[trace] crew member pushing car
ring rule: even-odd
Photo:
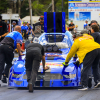
[[[45,60],[44,49],[42,45],[38,43],[33,43],[35,42],[28,44],[28,46],[26,48],[26,65],[25,63],[27,78],[28,84],[29,92],[33,92],[33,86],[34,86],[37,74],[40,64],[42,58],[42,63],[44,71],[45,70],[49,68],[50,67],[45,67]]]
[[[85,34],[82,35],[84,36],[80,36],[76,38],[71,48],[69,53],[68,54],[66,58],[65,63],[67,65],[72,56],[76,53],[77,53],[79,60],[80,63],[84,62],[83,63],[83,69],[81,75],[82,89],[79,90],[86,90],[88,89],[87,85],[88,87],[88,72],[92,65],[94,79],[97,83],[95,84],[95,88],[99,87],[100,85],[100,81],[98,71],[98,67],[100,55],[100,45],[94,41],[93,37],[89,35]]]
[[[9,69],[12,65],[12,61],[14,57],[14,52],[13,54],[14,50],[15,48],[16,50],[16,46],[17,47],[19,54],[19,55],[23,55],[21,51],[22,38],[21,31],[21,27],[20,26],[16,26],[15,29],[16,30],[12,32],[7,35],[0,43],[0,79],[1,81],[1,77],[3,70],[4,70],[4,75],[2,81],[2,82],[7,83],[6,77],[9,71]],[[5,62],[7,64],[5,68],[5,70],[4,68]]]

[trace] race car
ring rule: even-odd
[[[71,36],[71,34],[67,31],[64,33],[43,33],[38,39],[34,40],[43,45],[45,53],[45,55],[46,65],[50,67],[49,70],[43,71],[42,63],[40,63],[40,69],[39,67],[38,73],[35,84],[34,86],[37,87],[76,87],[80,86],[81,74],[81,65],[79,66],[78,67],[75,63],[77,58],[72,58],[70,61],[68,66],[67,67],[62,64],[64,62],[65,62],[66,57],[73,43]],[[13,65],[10,70],[9,73],[9,80],[8,85],[11,87],[27,87],[28,84],[27,80],[25,64],[25,55],[18,58],[14,58],[15,61],[14,61]]]

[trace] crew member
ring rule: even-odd
[[[99,27],[99,31],[98,31],[100,34],[100,26],[96,20],[92,20],[90,24],[90,26],[95,25],[97,25]],[[90,33],[91,33],[91,32],[90,31]]]
[[[2,16],[0,14],[0,43],[8,33],[7,32],[7,24],[6,23],[2,21]]]
[[[28,39],[28,25],[27,27],[25,22],[23,22],[23,25],[21,27],[22,36],[26,39]]]
[[[88,20],[85,20],[84,27],[84,29],[87,29],[88,25]]]
[[[13,21],[11,27],[11,31],[14,31],[16,25],[16,21]]]
[[[28,32],[27,30],[28,36],[31,34],[34,36],[35,36],[34,32],[33,32],[31,24],[30,26],[28,21],[27,24],[27,28]]]
[[[68,54],[66,58],[65,63],[67,65],[72,56],[76,53],[78,55],[79,61],[81,64],[83,61],[83,69],[81,75],[81,77],[82,89],[78,89],[81,90],[86,90],[88,89],[87,85],[88,87],[88,72],[90,69],[92,65],[93,72],[94,78],[94,79],[97,83],[95,84],[95,88],[99,87],[100,85],[100,81],[98,72],[97,68],[98,69],[99,60],[100,56],[100,45],[94,41],[93,37],[89,35],[85,34],[82,35],[84,36],[78,37],[76,38],[71,48],[69,53]],[[79,35],[81,35],[80,33]]]
[[[39,21],[40,22],[35,23],[33,27],[34,34],[38,37],[40,35],[42,35],[40,34],[44,32],[44,16],[40,16]]]
[[[100,44],[100,36],[99,29],[98,25],[92,25],[91,28],[91,37],[92,35],[95,41],[96,42]]]
[[[46,66],[45,68],[45,60],[44,49],[42,45],[38,43],[33,43],[35,42],[28,44],[27,48],[26,49],[26,65],[25,63],[27,78],[28,84],[29,92],[33,92],[33,86],[34,86],[37,74],[40,64],[42,58],[42,61],[43,69],[46,70],[50,68]]]
[[[74,31],[75,26],[73,22],[73,20],[71,20],[71,23],[69,25],[69,31],[72,32]]]
[[[12,61],[14,57],[14,52],[13,54],[14,50],[15,48],[16,50],[16,46],[17,47],[19,54],[19,55],[23,55],[21,51],[22,38],[21,31],[21,27],[19,26],[15,26],[15,31],[14,31],[10,33],[6,36],[5,37],[0,43],[0,79],[1,81],[1,76],[4,69],[4,75],[2,81],[2,82],[7,83],[6,76],[8,75],[10,67],[12,66]],[[4,68],[5,62],[6,64],[5,70]]]

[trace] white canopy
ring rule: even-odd
[[[11,20],[19,20],[19,14],[0,14],[2,15],[2,19],[5,20],[10,20],[10,16],[11,18]]]
[[[39,17],[41,16],[32,16],[32,24],[34,24],[39,21]],[[27,16],[21,19],[22,23],[23,21],[31,23],[30,22],[30,16]]]

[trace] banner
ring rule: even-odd
[[[72,20],[70,19],[77,21],[82,21],[89,20],[87,21],[92,20],[100,20],[100,3],[69,3],[68,10],[69,8],[69,20]]]
[[[67,0],[70,1],[74,2],[77,1],[83,1],[81,0]]]

